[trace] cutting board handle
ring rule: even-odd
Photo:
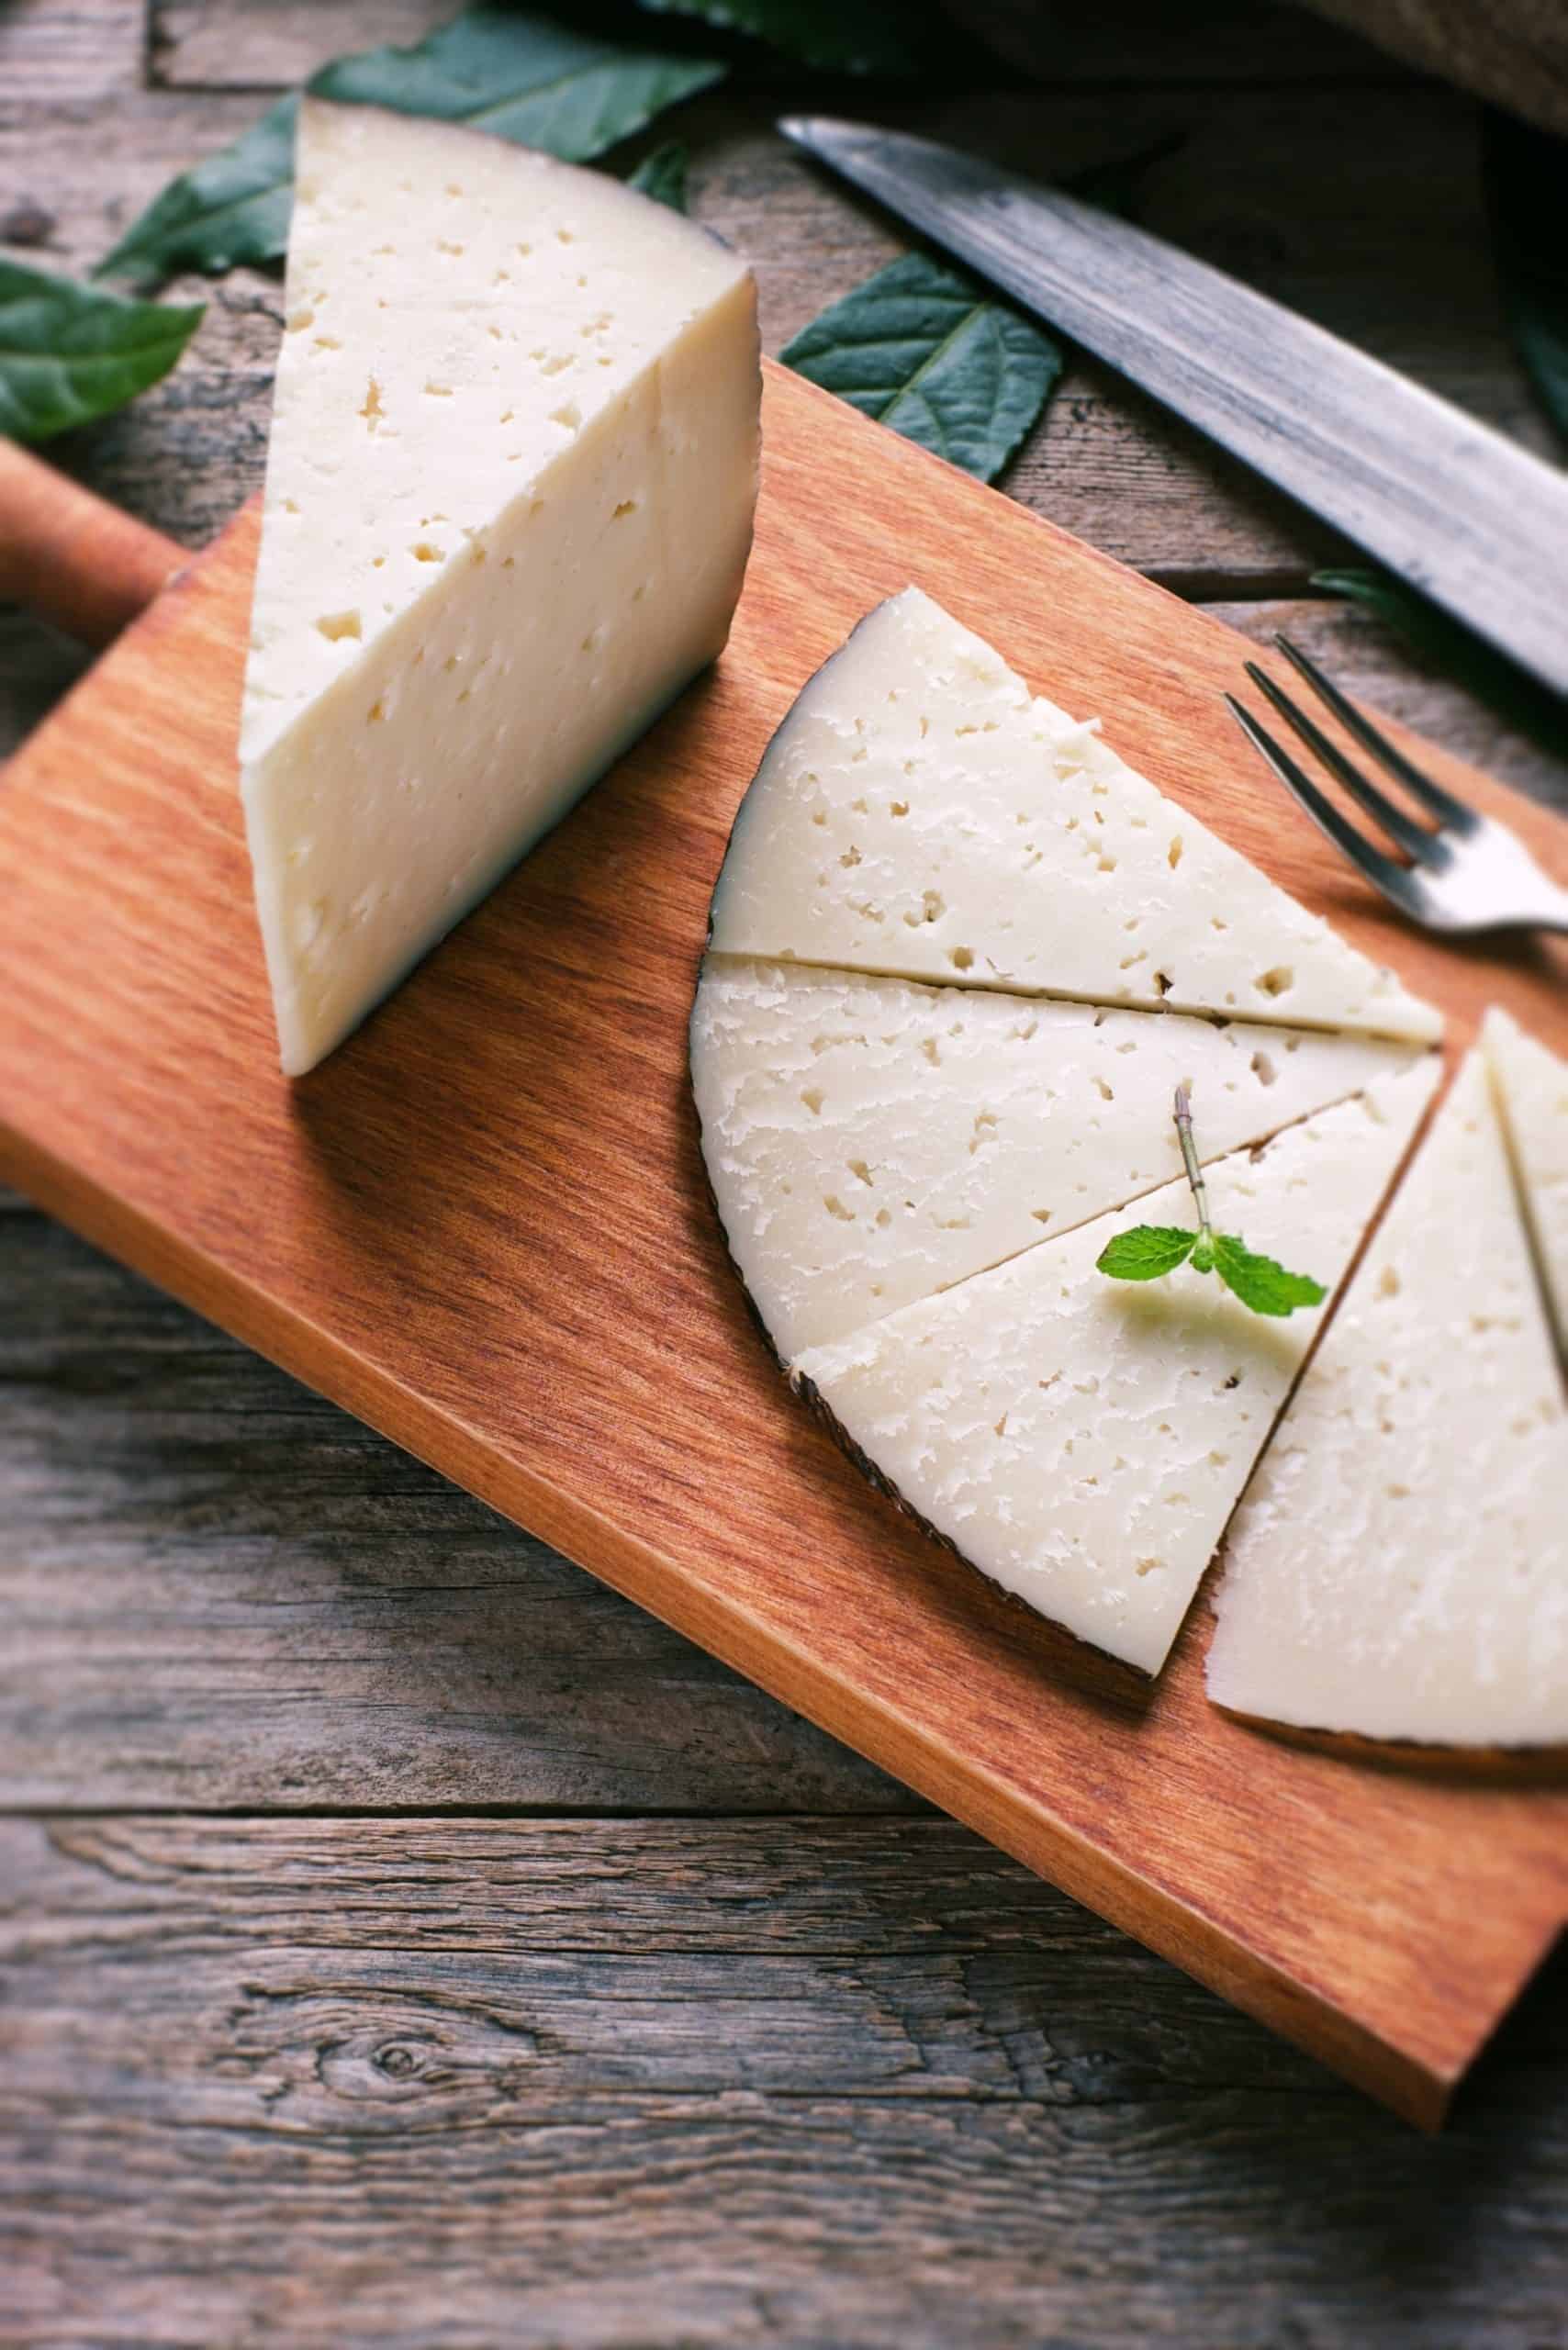
[[[189,556],[176,543],[116,509],[12,442],[0,439],[0,601],[23,604],[90,647],[104,647],[153,599]]]

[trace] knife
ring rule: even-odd
[[[1568,476],[1365,353],[1233,278],[1104,210],[933,141],[822,117],[794,117],[778,126],[790,138],[1321,515],[1559,693],[1568,695]]]

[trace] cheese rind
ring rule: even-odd
[[[1440,1034],[1441,1019],[1126,764],[1093,731],[1031,694],[994,651],[913,588],[876,609],[802,692],[774,738],[739,814],[713,902],[711,945],[715,951],[944,982],[1428,1040]]]
[[[1252,1315],[1213,1277],[1183,1270],[1164,1281],[1129,1285],[1099,1275],[1094,1263],[1112,1235],[1136,1222],[1192,1224],[1190,1194],[1184,1181],[877,1323],[834,1346],[803,1351],[791,1368],[915,1512],[983,1572],[1081,1637],[1152,1674],[1163,1662],[1226,1520],[1323,1315],[1321,1306],[1276,1322]],[[1237,1153],[1209,1169],[1215,1224],[1331,1287],[1341,1279],[1437,1081],[1436,1060],[1428,1056],[1348,1102],[1282,1133],[1259,1153]]]
[[[242,795],[285,1068],[296,1075],[319,1060],[564,811],[723,644],[746,561],[756,484],[759,387],[754,286],[742,263],[705,232],[610,179],[456,126],[308,100],[300,111],[296,204],[241,736]]]
[[[1520,1027],[1501,1007],[1492,1006],[1485,1014],[1481,1037],[1561,1347],[1568,1355],[1568,1063]]]
[[[830,1341],[1170,1181],[1182,1167],[1170,1110],[1176,1085],[1188,1083],[1204,1157],[1213,1160],[1409,1066],[1414,1048],[1384,1042],[1135,1012],[711,956],[700,983],[691,1025],[691,1072],[709,1178],[735,1264],[782,1358]]]
[[[1301,1727],[1460,1746],[1557,1744],[1568,1740],[1568,1435],[1561,1383],[1481,1054],[1469,1058],[1372,1243],[1327,1337],[1231,1526],[1207,1668],[1209,1695],[1226,1707]]]

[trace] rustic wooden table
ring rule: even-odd
[[[1548,1967],[1434,2143],[1406,2129],[519,1533],[8,1196],[0,1202],[0,2344],[1483,2344],[1532,2350],[1568,2341],[1568,1970]],[[1472,110],[1300,16],[1230,0],[1193,6],[998,6],[1046,78],[880,109],[1046,173],[1186,132],[1150,185],[1149,218],[1540,446],[1547,442],[1502,335],[1481,225]],[[165,176],[250,120],[263,95],[337,50],[416,34],[448,10],[426,0],[0,0],[0,250],[47,266],[84,266]],[[1081,363],[1010,481],[1015,495],[1260,636],[1285,622],[1359,688],[1531,789],[1562,797],[1563,772],[1307,585],[1332,538]],[[247,273],[218,285],[196,348],[173,381],[60,455],[104,491],[195,543],[261,479],[278,286]],[[711,98],[687,111],[698,210],[756,258],[769,347],[897,248],[887,225],[816,178],[767,129],[801,82]],[[72,651],[22,618],[0,616],[0,749],[35,722],[74,671]]]

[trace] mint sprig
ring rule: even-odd
[[[1174,1117],[1185,1168],[1199,1218],[1198,1229],[1141,1224],[1113,1237],[1095,1262],[1097,1270],[1113,1279],[1141,1281],[1160,1278],[1186,1264],[1201,1275],[1212,1270],[1249,1310],[1266,1316],[1284,1317],[1299,1307],[1313,1307],[1324,1302],[1327,1290],[1311,1276],[1290,1272],[1276,1260],[1248,1248],[1240,1237],[1215,1233],[1209,1218],[1206,1184],[1194,1145],[1188,1088],[1184,1084],[1176,1090]]]

